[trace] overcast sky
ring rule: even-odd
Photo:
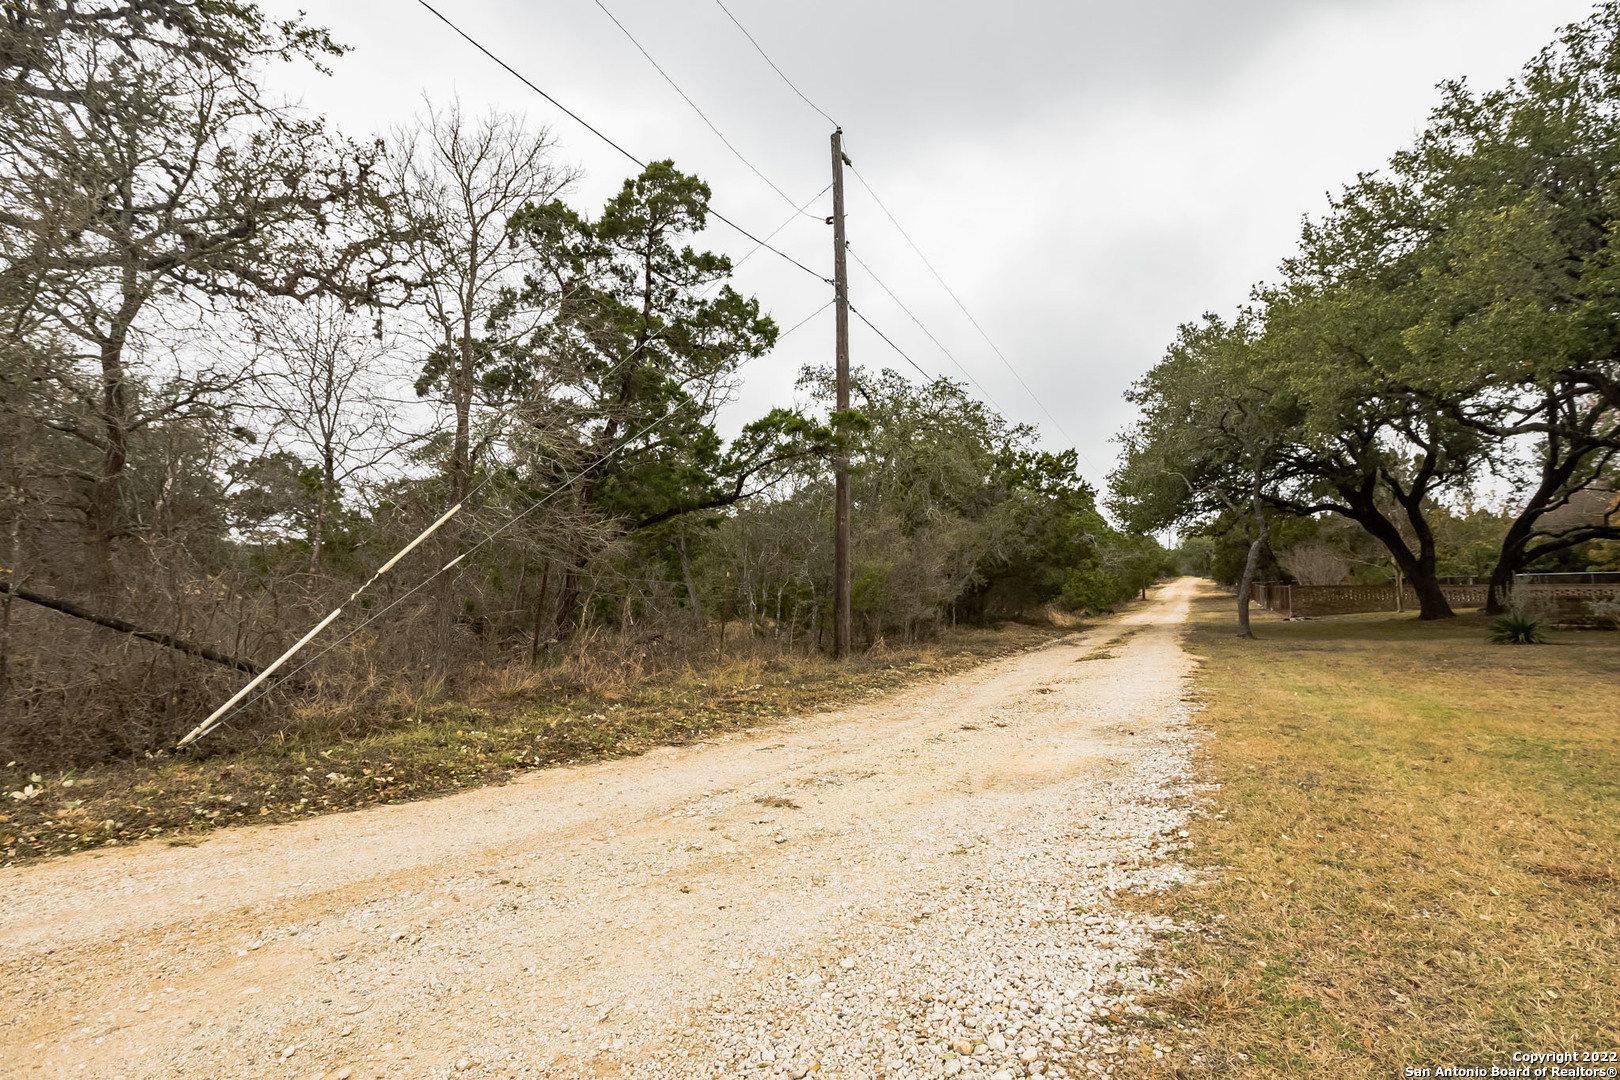
[[[1121,392],[1158,359],[1180,322],[1237,306],[1292,248],[1302,216],[1322,211],[1328,192],[1381,163],[1421,129],[1440,80],[1464,76],[1477,87],[1502,84],[1563,25],[1588,14],[1591,0],[1044,0],[903,3],[886,0],[726,0],[727,5],[806,95],[844,126],[848,154],[1032,390],[1027,393],[851,176],[848,197],[849,242],[1013,420],[1038,424],[1048,448],[1079,447],[1083,472],[1100,487],[1114,458],[1113,437],[1131,417]],[[436,6],[526,76],[644,160],[668,157],[711,182],[715,208],[761,236],[792,216],[789,206],[731,153],[591,0],[439,0]],[[302,10],[353,49],[327,77],[273,76],[351,136],[372,135],[409,122],[427,99],[519,113],[554,132],[562,159],[586,171],[570,201],[594,213],[634,167],[450,32],[414,0],[267,0],[277,16]],[[808,200],[829,183],[829,124],[780,81],[713,0],[602,0],[741,152],[795,201]],[[728,428],[791,398],[798,369],[833,359],[833,314],[826,310],[748,368]],[[764,251],[739,268],[737,279],[787,329],[827,302],[828,287]],[[851,300],[928,373],[962,374],[859,266],[851,263]],[[831,276],[830,228],[800,216],[775,242],[805,264]],[[852,362],[915,372],[857,320],[852,335]],[[715,224],[703,243],[739,257],[753,245]]]

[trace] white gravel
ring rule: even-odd
[[[328,1077],[1009,1077],[1107,1074],[1121,1054],[1161,1052],[1136,1032],[1172,1040],[1176,1027],[1132,1024],[1142,992],[1179,974],[1144,966],[1154,935],[1200,930],[1122,911],[1115,895],[1165,890],[1189,874],[1179,859],[1188,815],[1202,798],[1188,764],[1196,738],[1184,689],[1193,664],[1178,640],[1193,583],[1175,582],[1130,616],[1064,642],[843,712],[807,717],[745,737],[593,767],[545,771],[519,784],[436,801],[228,834],[194,849],[151,846],[0,872],[0,1075],[104,1077]]]

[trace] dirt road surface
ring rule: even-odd
[[[807,716],[749,734],[600,765],[539,771],[515,783],[448,798],[221,834],[196,847],[140,846],[0,872],[0,1075],[11,1077],[696,1077],[995,1077],[1106,1074],[1122,1054],[1154,1052],[1124,1034],[1136,994],[1173,973],[1144,970],[1139,954],[1169,921],[1121,913],[1113,890],[1159,890],[1182,877],[1180,828],[1196,799],[1180,625],[1197,586],[1189,579],[1169,584],[1125,617],[1032,651],[842,711]]]

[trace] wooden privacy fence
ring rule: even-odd
[[[1359,585],[1313,586],[1257,583],[1252,586],[1251,598],[1254,603],[1288,617],[1312,617],[1328,615],[1402,610],[1415,611],[1420,607],[1415,592],[1410,586],[1403,589],[1402,603],[1397,604],[1397,589],[1392,585]],[[1544,611],[1554,623],[1573,625],[1602,625],[1590,609],[1593,602],[1613,600],[1620,596],[1620,585],[1521,585],[1515,591],[1534,607]],[[1488,585],[1444,585],[1440,587],[1453,609],[1482,608],[1488,597]]]

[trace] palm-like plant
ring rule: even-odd
[[[1547,640],[1545,632],[1546,624],[1539,616],[1521,613],[1511,613],[1495,620],[1492,625],[1491,634],[1491,641],[1499,644],[1544,644]]]

